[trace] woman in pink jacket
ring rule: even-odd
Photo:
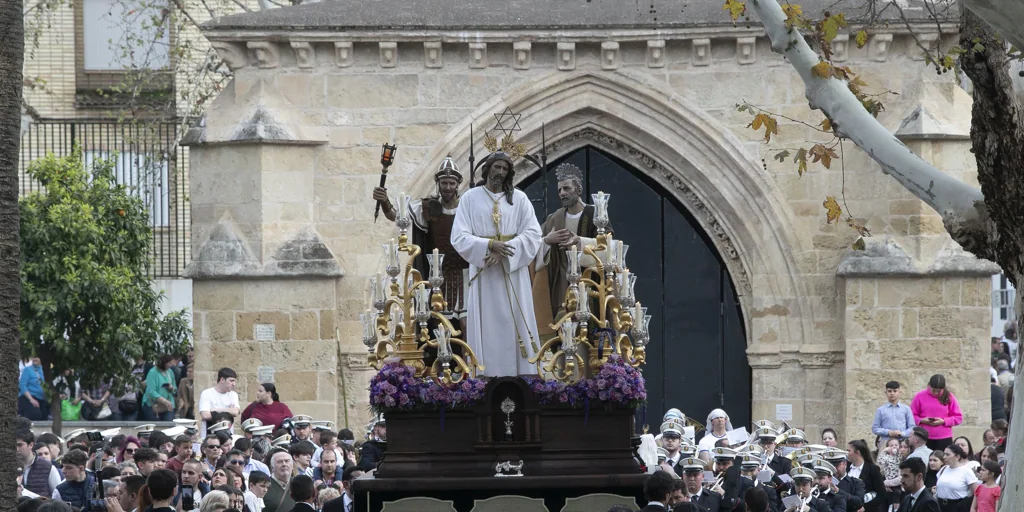
[[[935,374],[930,378],[927,388],[917,393],[912,400],[910,407],[916,424],[928,431],[929,435],[928,448],[935,450],[943,450],[952,443],[952,427],[961,424],[963,420],[962,413],[955,398],[947,388],[943,374]]]

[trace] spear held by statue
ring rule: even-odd
[[[381,161],[382,166],[380,180],[380,188],[385,188],[387,173],[394,160],[394,156],[397,149],[397,145],[391,145],[384,143],[382,148]],[[375,207],[374,219],[375,223],[380,213],[381,207],[383,202],[378,200]]]

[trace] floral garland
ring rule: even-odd
[[[419,379],[412,367],[402,365],[397,361],[388,361],[370,381],[370,406],[377,413],[401,410],[461,409],[472,408],[483,400],[487,378],[468,378],[457,384],[440,384],[430,379]],[[584,406],[612,404],[630,408],[637,408],[644,404],[647,398],[644,379],[640,371],[624,362],[619,355],[611,355],[596,376],[571,384],[531,376],[524,378],[541,405],[559,405],[575,408]]]

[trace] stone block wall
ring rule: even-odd
[[[225,366],[233,368],[239,376],[236,390],[244,405],[254,400],[260,372],[270,368],[281,400],[296,414],[308,414],[318,419],[334,419],[338,416],[339,365],[338,346],[336,342],[336,322],[338,282],[332,279],[256,279],[247,281],[203,280],[194,282],[194,324],[198,365],[196,373],[196,394],[215,383],[217,369]],[[256,341],[257,324],[273,325],[276,339],[272,341]]]
[[[954,436],[966,435],[977,445],[991,421],[989,374],[990,347],[988,326],[991,318],[991,282],[988,276],[968,277],[857,277],[851,276],[844,279],[846,342],[846,369],[844,378],[847,391],[845,406],[846,439],[875,440],[869,429],[876,409],[886,402],[884,384],[891,380],[900,381],[903,392],[903,402],[909,404],[915,394],[925,388],[930,377],[937,372],[945,375],[948,388],[955,396],[963,412],[964,424],[954,429]]]
[[[252,249],[254,272],[235,279],[274,279],[266,270],[281,245],[301,233],[314,233],[344,270],[335,289],[333,308],[340,332],[338,369],[347,398],[337,391],[339,421],[346,411],[351,427],[366,419],[368,377],[357,317],[365,307],[365,279],[380,270],[380,245],[395,235],[393,224],[372,219],[371,191],[379,179],[380,144],[398,143],[396,162],[388,174],[388,188],[421,197],[433,192],[432,172],[449,151],[462,166],[468,160],[470,122],[476,129],[476,159],[483,157],[482,136],[506,105],[523,114],[520,138],[532,153],[540,150],[540,125],[545,124],[549,161],[589,143],[631,163],[673,192],[709,233],[738,285],[753,372],[753,417],[775,419],[777,410],[792,410],[793,422],[813,435],[828,425],[854,432],[865,425],[843,398],[863,395],[861,375],[874,370],[850,365],[849,339],[881,344],[878,333],[862,334],[843,297],[848,285],[837,274],[858,235],[844,224],[827,224],[821,204],[825,196],[846,196],[843,208],[876,234],[868,243],[901,247],[912,269],[928,268],[936,254],[956,254],[957,248],[925,208],[858,149],[846,144],[843,162],[826,169],[814,164],[802,177],[790,159],[781,164],[765,154],[763,135],[747,128],[751,118],[734,107],[743,100],[816,126],[822,114],[808,110],[800,80],[785,61],[771,53],[763,36],[724,28],[711,37],[686,28],[663,33],[619,31],[612,39],[580,31],[537,32],[529,45],[507,30],[488,32],[486,42],[466,41],[462,35],[363,31],[304,39],[301,30],[235,32],[210,29],[205,34],[235,72],[234,80],[215,101],[194,141],[210,153],[193,159],[193,183],[203,183],[205,174],[229,181],[252,175],[244,196],[211,182],[194,201],[194,244],[198,254],[211,239],[231,246],[238,239]],[[843,58],[875,88],[901,93],[889,99],[879,121],[896,132],[907,114],[922,105],[964,119],[960,101],[967,96],[948,79],[928,72],[910,37],[898,33],[891,45],[882,37],[861,49],[845,44]],[[970,179],[974,163],[961,157],[963,133],[926,143],[936,166]],[[791,147],[831,138],[797,123],[782,122],[774,146]],[[933,314],[966,311],[979,330],[988,326],[979,306],[944,298]],[[258,151],[251,168],[228,169],[215,163],[235,152]],[[239,140],[240,131],[258,117],[268,138]],[[235,314],[263,312],[248,303]],[[596,138],[573,138],[588,129]],[[225,219],[228,210],[239,212],[239,218]],[[245,343],[237,332],[229,343]],[[685,411],[699,418],[708,411]],[[521,177],[534,171],[523,165]]]

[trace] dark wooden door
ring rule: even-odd
[[[553,168],[563,162],[570,162],[583,169],[585,178],[585,200],[591,203],[590,194],[599,191],[610,192],[609,215],[617,237],[630,246],[626,260],[630,269],[638,275],[636,296],[653,317],[650,326],[651,338],[643,371],[647,382],[648,404],[640,419],[656,433],[665,410],[675,407],[702,423],[713,408],[723,408],[730,415],[734,428],[751,427],[751,384],[742,317],[731,279],[723,262],[699,225],[678,201],[658,184],[627,164],[595,148],[587,147],[549,164],[547,173],[536,173],[519,184],[533,202],[540,222],[560,207]]]

